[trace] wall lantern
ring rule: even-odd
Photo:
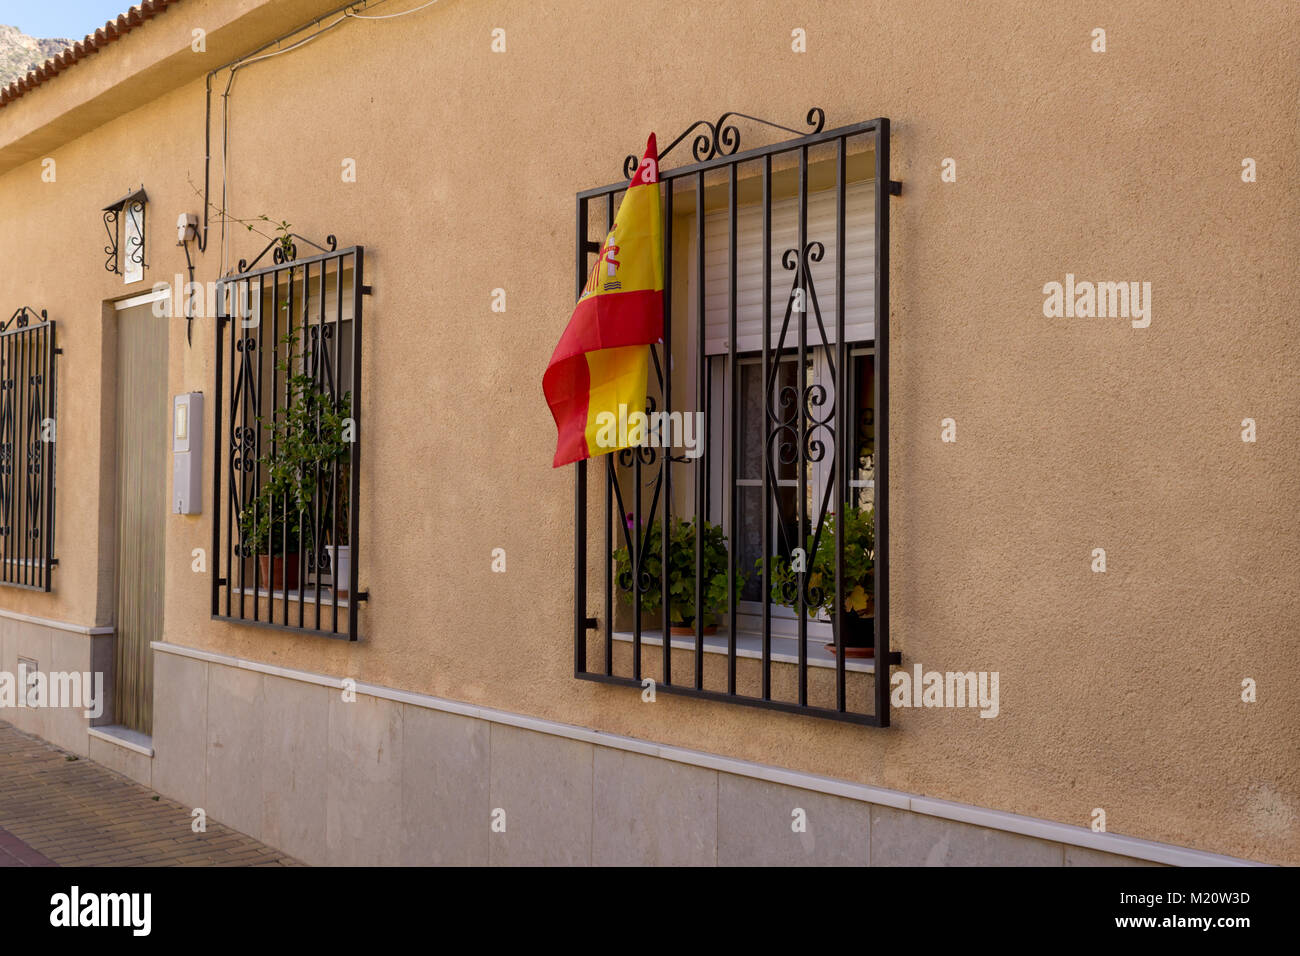
[[[108,238],[104,251],[107,256],[105,267],[107,271],[124,276],[124,282],[128,284],[143,279],[145,242],[145,205],[149,200],[143,186],[103,208],[103,219]],[[119,222],[121,226],[121,242],[119,243]]]

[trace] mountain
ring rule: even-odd
[[[63,39],[37,39],[24,34],[14,27],[0,24],[0,87],[6,86],[67,47],[71,41]]]

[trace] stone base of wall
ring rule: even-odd
[[[1048,866],[1242,862],[1205,853],[781,770],[359,683],[354,702],[346,702],[337,679],[156,643],[152,787],[307,863],[333,865],[1043,865]]]
[[[92,756],[89,729],[92,725],[104,725],[112,722],[113,648],[113,628],[87,628],[13,614],[0,614],[0,670],[18,679],[19,658],[34,661],[41,672],[103,673],[105,702],[102,716],[95,719],[86,718],[84,708],[48,708],[8,707],[0,708],[0,717],[25,732],[39,736],[67,751],[82,756]]]

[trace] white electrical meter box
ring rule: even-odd
[[[174,400],[173,417],[173,514],[201,514],[203,447],[202,434],[203,412],[203,395],[199,391],[176,396]]]

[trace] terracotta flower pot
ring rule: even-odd
[[[862,617],[853,613],[846,613],[844,619],[844,643],[846,647],[846,658],[874,658],[874,617]],[[826,645],[828,650],[834,656],[838,650],[834,643]]]
[[[694,624],[687,625],[671,625],[671,634],[675,636],[694,636],[696,632]],[[703,628],[703,635],[713,635],[717,633],[717,625],[708,625]]]
[[[265,554],[259,554],[259,579],[263,586],[271,590],[292,591],[299,587],[299,555],[295,553],[282,556],[269,556]]]

